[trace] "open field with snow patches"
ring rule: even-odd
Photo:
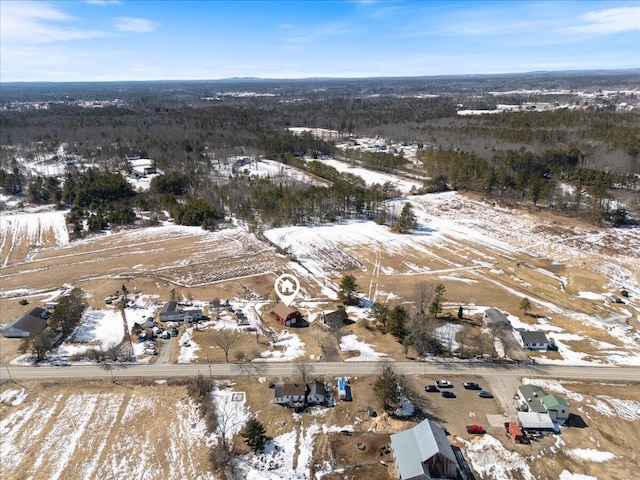
[[[25,478],[74,479],[100,478],[105,479],[137,479],[156,478],[177,479],[192,478],[197,479],[214,478],[201,467],[207,463],[207,437],[205,428],[195,406],[188,398],[184,387],[159,385],[150,386],[131,384],[124,386],[95,382],[28,385],[27,396],[19,406],[1,405],[0,433],[3,439],[0,446],[1,452],[0,477],[9,480]]]
[[[266,378],[256,376],[221,382],[208,393],[222,425],[212,434],[207,433],[204,421],[189,398],[184,382],[169,380],[144,381],[124,380],[117,385],[103,381],[7,384],[0,389],[1,476],[8,479],[29,478],[119,478],[214,479],[207,459],[208,449],[225,438],[236,446],[238,478],[259,479],[361,478],[364,472],[371,480],[390,478],[386,467],[380,464],[380,459],[392,465],[393,455],[379,456],[379,448],[389,443],[389,435],[412,426],[416,421],[390,418],[384,413],[372,419],[365,414],[365,407],[376,404],[371,387],[374,377],[351,378],[354,402],[338,402],[334,408],[314,407],[306,414],[296,414],[269,401],[274,392],[268,387]],[[449,441],[461,448],[479,479],[632,478],[640,462],[636,446],[640,438],[636,428],[640,417],[640,391],[637,384],[613,384],[521,379],[567,397],[574,411],[585,421],[586,427],[564,427],[560,435],[549,435],[529,445],[516,444],[504,436],[504,429],[492,417],[503,417],[495,400],[478,400],[472,392],[463,390],[460,384],[470,378],[453,376],[452,380],[459,398],[452,400],[417,391],[415,403],[451,433]],[[265,426],[269,440],[264,454],[251,454],[237,433],[251,414],[257,414]],[[489,432],[483,437],[466,434],[464,424],[482,423]],[[435,379],[419,376],[410,379],[415,390]],[[473,378],[489,388],[493,388],[492,379]],[[333,390],[335,395],[335,378],[326,378]],[[367,448],[362,452],[354,446],[363,442]]]
[[[446,286],[444,313],[454,316],[437,329],[449,354],[460,348],[458,309],[461,305],[475,336],[481,331],[482,312],[491,305],[507,313],[512,326],[542,331],[560,348],[556,353],[496,348],[498,354],[542,363],[640,365],[640,229],[607,229],[544,213],[508,209],[473,197],[452,192],[395,199],[388,207],[399,212],[405,202],[411,202],[420,228],[403,236],[373,222],[356,221],[272,229],[256,235],[240,225],[212,232],[169,224],[145,229],[114,231],[70,243],[62,212],[42,210],[3,215],[0,224],[0,324],[6,324],[30,307],[54,300],[74,286],[87,291],[90,307],[77,331],[53,353],[67,359],[93,346],[108,348],[122,340],[124,329],[120,313],[104,302],[124,285],[131,294],[125,314],[129,325],[155,315],[171,293],[202,308],[211,319],[198,326],[181,325],[178,337],[159,344],[159,357],[144,356],[141,345],[135,345],[139,362],[203,363],[225,360],[222,350],[213,343],[217,329],[239,329],[242,342],[231,350],[230,361],[290,362],[298,358],[355,361],[415,357],[392,337],[370,327],[371,308],[349,307],[346,311],[355,323],[341,328],[338,336],[319,325],[322,313],[335,309],[339,282],[345,273],[354,274],[365,301],[402,305],[415,312],[416,285],[442,283]],[[217,439],[207,434],[182,385],[173,384],[74,382],[63,384],[4,385],[1,423],[3,478],[210,478],[206,451]],[[606,471],[616,478],[630,478],[640,461],[632,447],[637,444],[640,401],[637,385],[617,386],[566,382],[543,387],[566,396],[588,427],[566,429],[529,447],[510,443],[499,427],[489,427],[489,415],[500,416],[510,408],[497,398],[479,407],[464,397],[451,401],[425,396],[420,388],[435,379],[412,378],[426,414],[433,415],[452,432],[451,440],[463,449],[479,478],[591,480]],[[338,431],[349,428],[376,447],[383,437],[412,425],[407,421],[365,418],[364,409],[377,403],[372,392],[373,378],[354,379],[355,402],[299,416],[271,404],[272,392],[259,378],[239,379],[231,390],[244,393],[230,414],[239,421],[251,413],[258,414],[272,439],[264,456],[252,456],[236,437],[242,459],[238,466],[246,478],[372,478],[387,478],[386,467],[363,460],[360,469],[335,470],[326,459],[357,454]],[[298,276],[302,290],[294,304],[312,325],[304,329],[283,328],[268,315],[275,302],[274,279],[285,272]],[[0,338],[0,361],[14,365],[28,361],[17,353],[18,340]],[[487,426],[490,435],[472,439],[462,428],[471,419]],[[515,387],[493,379],[488,386],[509,400]],[[229,300],[233,307],[213,313],[208,303],[213,299]],[[532,301],[532,311],[525,316],[517,306],[525,295]],[[238,309],[245,314],[252,330],[238,326]],[[226,406],[231,389],[213,392]],[[621,304],[611,301],[624,288],[630,293]]]

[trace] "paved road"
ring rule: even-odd
[[[103,378],[148,377],[163,378],[201,375],[218,377],[244,375],[255,375],[271,377],[282,377],[298,375],[296,363],[271,363],[232,364],[186,364],[182,365],[168,364],[142,365],[89,365],[25,367],[13,367],[4,365],[0,370],[0,379],[6,379],[10,377],[15,380],[25,379],[86,378]],[[505,376],[513,377],[530,375],[539,377],[608,380],[613,381],[640,381],[640,367],[549,366],[536,365],[529,367],[479,365],[407,362],[393,362],[394,367],[399,371],[406,374],[423,374],[440,377],[456,375]],[[320,375],[337,375],[355,376],[380,372],[382,363],[377,362],[313,362],[313,373]]]

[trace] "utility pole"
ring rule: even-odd
[[[131,360],[134,355],[133,345],[126,317],[125,311],[127,300],[127,294],[128,292],[124,284],[122,287],[122,297],[120,307],[121,314],[123,321],[124,333],[123,340],[121,344],[121,347],[123,354],[127,361]]]
[[[9,378],[10,382],[14,382],[13,381],[8,365],[8,363],[5,363],[5,365]]]

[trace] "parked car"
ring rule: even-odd
[[[439,380],[436,382],[436,386],[440,388],[453,388],[453,386],[451,382],[447,380]]]
[[[440,390],[434,385],[428,385],[424,387],[424,390],[427,392],[439,392]]]
[[[492,394],[490,392],[483,390],[481,390],[478,394],[479,397],[482,398],[494,398]]]
[[[477,383],[473,382],[464,382],[463,386],[464,386],[465,389],[474,390],[481,390],[481,388]]]
[[[145,349],[144,352],[144,354],[149,355],[158,355],[158,354],[157,350],[153,349]]]
[[[441,393],[442,397],[447,398],[456,398],[456,396],[453,392],[449,391],[442,391]]]
[[[177,327],[173,327],[170,332],[171,336],[177,336],[179,332]]]

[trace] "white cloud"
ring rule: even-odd
[[[13,44],[41,44],[82,39],[101,37],[107,34],[99,30],[89,29],[80,29],[71,27],[67,24],[78,20],[52,4],[43,2],[2,2],[2,15],[0,15],[0,36],[2,45]]]
[[[640,6],[624,7],[593,11],[588,12],[581,16],[582,24],[567,27],[565,31],[572,33],[603,34],[612,34],[633,31],[640,31]]]
[[[118,17],[114,20],[116,21],[115,25],[118,30],[130,32],[143,33],[153,32],[157,28],[158,24],[157,23],[147,19],[131,17]]]

